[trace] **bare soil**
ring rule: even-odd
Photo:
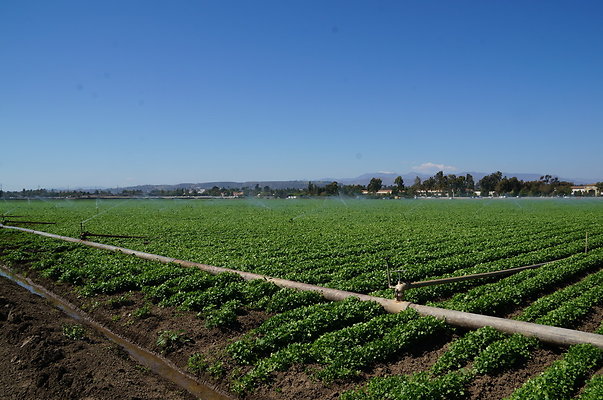
[[[469,390],[469,400],[482,400],[501,399],[510,396],[513,392],[524,384],[526,380],[534,376],[538,375],[554,362],[562,357],[563,350],[554,348],[544,347],[533,352],[531,357],[524,366],[500,374],[490,375],[480,375],[474,379]]]
[[[593,307],[589,314],[584,317],[581,322],[575,329],[587,332],[595,332],[600,326],[603,320],[603,305],[600,305]]]
[[[124,351],[90,329],[86,329],[82,339],[71,339],[64,334],[63,327],[73,327],[76,322],[42,299],[4,278],[0,278],[0,384],[3,399],[160,399],[179,400],[194,398],[176,386],[159,378],[130,359]]]

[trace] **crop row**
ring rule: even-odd
[[[250,363],[260,355],[273,352],[283,348],[290,344],[310,342],[325,333],[351,325],[355,323],[369,320],[385,311],[378,303],[360,301],[355,298],[350,298],[343,301],[308,307],[303,311],[310,310],[302,319],[295,319],[284,322],[282,317],[278,326],[260,327],[257,332],[263,332],[262,336],[252,340],[241,340],[234,343],[229,347],[230,354],[238,361],[244,363]],[[298,315],[296,309],[292,314]],[[287,312],[282,315],[288,317]]]
[[[419,375],[432,377],[419,385],[411,385],[415,376],[398,376],[387,378],[374,378],[365,387],[344,394],[341,398],[352,399],[366,399],[387,398],[398,399],[415,398],[427,398],[446,399],[448,394],[439,395],[442,380],[448,383],[446,390],[451,393],[463,393],[475,375],[498,373],[523,364],[530,356],[534,348],[538,346],[537,340],[519,335],[508,336],[489,327],[485,327],[468,333],[451,343],[447,350],[427,372]],[[541,377],[535,378],[515,393],[513,399],[568,398],[568,396],[559,396],[559,393],[573,392],[595,365],[601,365],[601,360],[593,364],[593,359],[599,360],[601,351],[591,346],[583,345],[571,349],[565,359],[556,363]],[[599,283],[602,271],[598,271],[579,282],[563,290],[544,297],[531,308],[526,309],[527,316],[519,315],[516,319],[529,320],[542,315],[557,315],[558,317],[549,321],[551,325],[565,325],[569,319],[574,322],[579,318],[584,317],[602,298]],[[583,399],[593,399],[600,395],[603,388],[601,380],[594,376],[587,384],[583,394]],[[584,292],[568,302],[558,301],[585,289]],[[577,301],[584,305],[587,297],[591,302],[581,308],[568,306]],[[462,376],[463,380],[447,380],[451,376]],[[598,331],[603,334],[603,321]],[[555,385],[548,382],[554,379]],[[470,369],[465,367],[471,363]]]
[[[559,306],[580,296],[585,292],[603,285],[603,270],[589,275],[580,281],[574,284],[546,296],[540,298],[534,302],[529,306],[522,310],[522,314],[517,319],[524,321],[533,321],[559,308]]]
[[[414,400],[418,399],[441,400],[453,400],[465,398],[466,392],[466,387],[472,378],[470,374],[461,371],[451,373],[435,378],[426,373],[417,373],[410,376],[405,376],[379,377],[371,379],[365,387],[354,391],[349,391],[345,392],[341,395],[340,400]]]
[[[580,400],[599,400],[603,398],[603,375],[598,374],[592,377],[586,384],[582,393],[578,398]]]
[[[581,274],[597,270],[601,267],[603,256],[603,249],[597,249],[587,254],[577,254],[569,258],[551,263],[537,269],[523,271],[494,283],[479,286],[465,293],[460,293],[454,296],[449,300],[437,304],[443,307],[463,311],[495,315],[513,306],[518,306],[551,288],[577,276]]]
[[[318,363],[324,367],[315,374],[320,379],[328,382],[338,379],[345,379],[358,374],[362,370],[377,363],[389,360],[425,341],[433,339],[447,330],[447,326],[441,321],[432,317],[419,317],[414,310],[408,310],[400,314],[382,315],[365,322],[357,323],[339,330],[333,329],[320,335],[314,335],[314,331],[308,333],[308,337],[299,337],[288,342],[290,344],[260,360],[251,350],[257,342],[261,347],[265,339],[274,336],[272,332],[251,342],[244,340],[233,343],[229,349],[231,355],[241,363],[254,363],[254,368],[239,380],[239,385],[245,390],[249,390],[259,383],[267,381],[272,372],[285,370],[294,364]],[[269,349],[263,348],[261,353],[268,354]]]
[[[584,240],[584,228],[576,226],[571,228],[566,227],[558,230],[547,230],[546,233],[524,232],[520,235],[514,234],[487,241],[481,240],[477,237],[468,241],[464,238],[452,237],[444,242],[422,248],[420,244],[416,244],[412,254],[408,254],[403,257],[399,254],[394,253],[389,260],[396,268],[406,269],[406,278],[410,280],[420,279],[436,273],[442,273],[477,264],[492,261],[574,240]],[[355,257],[348,253],[339,251],[334,254],[320,254],[319,258],[330,257],[330,264],[322,267],[313,267],[311,271],[319,275],[327,273],[331,274],[333,281],[350,278],[363,273],[368,269],[381,268],[385,263],[385,257],[383,251],[388,250],[392,246],[372,247],[368,248],[364,245],[355,247]],[[362,262],[368,254],[373,254],[376,262],[368,264]],[[299,275],[288,275],[287,279],[299,279]]]
[[[273,284],[262,280],[246,281],[236,274],[227,273],[212,275],[194,268],[186,268],[173,264],[166,265],[142,260],[126,255],[104,252],[71,244],[66,244],[39,238],[37,242],[24,239],[16,249],[6,251],[0,258],[3,262],[19,267],[29,264],[44,277],[75,286],[81,295],[92,296],[99,294],[116,294],[132,291],[141,291],[149,300],[164,306],[168,305],[199,312],[199,316],[204,318],[208,327],[232,324],[243,307],[266,310],[270,312],[280,312],[306,305],[320,303],[325,300],[316,292],[301,292],[291,289],[279,288]],[[25,238],[22,234],[2,231],[0,235],[12,235],[16,237]]]
[[[338,202],[334,201],[258,202],[146,202],[102,203],[97,214],[92,213],[94,202],[38,204],[40,216],[55,217],[64,223],[48,228],[72,236],[76,235],[79,221],[90,218],[85,228],[102,233],[143,234],[153,237],[148,245],[132,239],[107,239],[108,242],[159,254],[361,292],[371,292],[385,287],[385,259],[408,272],[404,278],[413,280],[491,271],[569,257],[565,260],[499,280],[483,280],[409,290],[408,299],[418,302],[447,300],[437,303],[452,308],[497,314],[536,301],[526,309],[526,319],[558,325],[573,324],[601,300],[600,265],[603,258],[603,221],[598,204],[524,201],[449,202],[444,208],[441,202]],[[246,307],[279,313],[241,340],[233,343],[228,350],[233,360],[245,365],[234,387],[243,392],[269,380],[275,371],[284,371],[296,364],[320,366],[313,374],[324,381],[346,379],[379,363],[396,360],[411,349],[449,337],[450,329],[442,321],[418,316],[411,311],[397,315],[386,315],[378,305],[351,300],[341,303],[327,303],[317,294],[282,289],[263,281],[244,282],[234,274],[212,276],[193,269],[152,263],[46,241],[25,239],[21,248],[3,254],[6,260],[19,264],[31,264],[44,276],[75,285],[82,295],[109,294],[139,289],[153,303],[196,311],[209,327],[231,324]],[[467,334],[452,344],[431,369],[414,375],[372,379],[366,387],[344,394],[341,398],[459,398],[477,375],[498,373],[522,364],[539,343],[519,335],[508,336],[485,328]],[[558,296],[556,301],[535,299],[588,273],[594,274],[550,296]],[[584,256],[584,235],[588,230],[590,252]],[[589,387],[597,388],[596,378]]]
[[[488,263],[476,265],[472,267],[457,270],[452,273],[427,277],[426,281],[438,278],[452,277],[500,270],[529,265],[553,261],[565,258],[584,250],[584,243],[581,241],[575,241],[570,243],[549,247],[544,247],[539,250]],[[405,294],[407,300],[419,303],[423,303],[447,297],[453,294],[462,292],[476,286],[496,280],[498,278],[483,278],[483,279],[450,283],[443,285],[421,287],[408,290]],[[603,245],[603,236],[600,235],[591,239],[591,250],[599,247]],[[371,293],[374,295],[386,297],[392,297],[392,290],[382,290]]]
[[[533,350],[538,346],[538,340],[517,334],[508,336],[487,327],[469,333],[452,343],[448,350],[436,362],[429,371],[409,376],[396,376],[385,378],[373,378],[364,387],[344,393],[341,399],[375,399],[379,398],[404,399],[416,398],[445,399],[452,393],[462,399],[466,390],[476,376],[500,373],[521,365],[529,359]],[[570,357],[566,357],[566,362],[556,362],[551,370],[559,369],[560,373],[543,373],[544,377],[539,377],[527,382],[525,387],[530,389],[519,389],[514,395],[513,399],[568,398],[550,395],[554,390],[549,392],[548,380],[560,375],[564,379],[557,379],[557,387],[563,387],[565,391],[574,390],[579,381],[601,361],[601,351],[590,345],[578,345],[569,350]],[[418,377],[422,378],[419,385],[409,384]],[[527,391],[533,391],[538,394],[534,396],[524,396]],[[441,382],[447,382],[443,390]],[[469,362],[473,362],[470,367],[465,367]],[[462,377],[462,379],[451,379],[451,377]],[[561,368],[555,366],[561,363]],[[591,386],[597,386],[595,381]],[[548,397],[542,394],[549,393]]]
[[[577,297],[565,302],[558,308],[551,311],[545,315],[537,319],[536,322],[540,324],[551,325],[563,327],[571,327],[579,320],[585,316],[593,307],[603,303],[603,286],[596,286],[579,295]]]
[[[425,399],[460,399],[465,398],[466,389],[478,371],[474,369],[463,369],[437,376],[433,376],[426,372],[417,373],[409,376],[380,377],[371,379],[365,387],[343,393],[340,400],[367,400],[390,399],[396,400]],[[512,394],[508,399],[515,400],[566,399],[571,397],[584,381],[585,377],[603,362],[603,352],[591,345],[576,345],[571,347],[563,359],[555,362],[546,370],[538,376],[529,380]],[[590,380],[580,398],[581,400],[599,399],[603,380],[600,375]]]
[[[384,202],[341,201],[336,200],[264,201],[256,199],[244,201],[122,201],[41,202],[5,204],[21,213],[61,223],[46,228],[54,232],[75,236],[79,233],[79,222],[85,221],[85,229],[100,233],[141,234],[151,236],[150,242],[146,245],[135,239],[101,239],[108,242],[184,259],[256,272],[274,276],[365,292],[384,288],[385,282],[383,271],[386,257],[395,266],[409,271],[409,278],[421,279],[468,266],[505,259],[534,249],[553,246],[566,239],[580,242],[586,230],[594,238],[600,230],[601,220],[594,211],[597,206],[586,202],[575,204],[559,201],[542,202],[527,200],[517,201],[443,202],[413,201]]]
[[[461,399],[465,397],[467,387],[478,374],[489,374],[511,368],[526,360],[529,356],[531,349],[538,343],[535,339],[517,335],[513,335],[508,338],[496,341],[487,346],[476,356],[473,367],[469,369],[463,368],[441,374],[435,374],[433,370],[419,373],[408,376],[377,377],[370,380],[367,385],[361,388],[343,393],[341,397],[342,400],[413,399],[439,399],[443,400],[451,398]],[[473,343],[472,351],[484,346],[483,340],[488,334],[483,331],[481,333],[482,339],[473,334],[472,339],[482,343]],[[464,340],[463,343],[469,344],[471,340]]]
[[[422,264],[403,267],[403,279],[410,281],[424,279],[426,280],[508,268],[547,261],[573,254],[583,249],[584,243],[583,238],[578,235],[571,235],[564,239],[557,236],[553,238],[534,240],[524,243],[497,248],[491,251],[478,252],[479,248],[474,249],[470,248],[460,249],[458,254]],[[302,273],[297,273],[286,276],[287,278],[313,282],[319,284],[320,280],[331,279],[324,285],[340,289],[363,293],[374,292],[386,286],[384,260],[379,268],[375,267],[369,270],[363,265],[348,266],[342,265],[337,272],[322,274],[316,269]],[[423,302],[434,298],[434,291],[451,291],[449,287],[437,289],[425,287],[408,291],[409,300]],[[475,285],[475,282],[464,282],[456,285],[457,290],[461,288]],[[591,238],[591,243],[593,247],[600,245],[601,239]],[[373,293],[377,295],[392,294],[386,291]]]
[[[603,365],[603,351],[591,345],[583,344],[572,346],[565,354],[564,358],[555,362],[539,375],[527,381],[509,397],[509,400],[520,400],[561,399],[570,398],[581,385],[590,372],[597,367]]]
[[[293,343],[261,360],[255,362],[254,368],[240,379],[238,383],[240,390],[248,391],[259,383],[268,381],[272,372],[277,371],[284,371],[295,364],[305,364],[313,362],[324,364],[332,363],[342,357],[342,352],[382,338],[386,331],[390,330],[396,326],[408,323],[418,318],[417,313],[411,310],[398,314],[384,314],[362,323],[358,323],[342,329],[325,333],[312,343]],[[234,343],[229,350],[240,361],[247,362],[235,355],[241,347],[243,341]]]

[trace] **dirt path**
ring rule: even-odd
[[[76,322],[40,298],[0,276],[0,384],[3,399],[166,399],[170,400],[193,399],[190,395],[174,385],[159,378],[130,359],[126,353],[103,337],[86,328],[82,333]]]

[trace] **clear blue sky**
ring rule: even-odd
[[[529,172],[603,180],[603,1],[260,1],[55,1],[5,0],[0,5],[0,181],[6,191],[40,187],[118,186],[224,180],[276,180],[351,177],[372,171],[435,171],[427,163],[447,165],[447,171],[490,171]]]

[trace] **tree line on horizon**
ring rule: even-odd
[[[573,182],[561,181],[552,175],[544,175],[534,181],[524,181],[517,178],[504,176],[500,171],[485,176],[476,182],[471,174],[461,175],[447,174],[440,171],[423,181],[417,176],[410,185],[406,185],[401,176],[396,177],[393,185],[385,186],[380,178],[372,178],[366,186],[357,184],[351,185],[342,185],[335,181],[324,185],[317,185],[310,181],[305,189],[273,189],[268,186],[261,187],[257,184],[253,187],[231,188],[222,188],[215,186],[202,192],[190,189],[179,188],[171,189],[154,189],[146,193],[138,189],[125,189],[120,192],[114,192],[106,190],[85,191],[81,190],[52,190],[42,189],[15,191],[0,191],[0,198],[67,198],[122,197],[160,197],[164,196],[175,197],[206,196],[213,197],[248,197],[255,196],[284,198],[294,196],[304,197],[325,196],[361,196],[359,195],[402,197],[428,196],[432,195],[456,197],[475,196],[477,190],[483,196],[495,195],[522,196],[566,196],[572,194]],[[595,184],[600,192],[603,192],[603,181]]]
[[[411,197],[422,195],[469,196],[473,196],[478,192],[482,195],[537,196],[562,196],[571,195],[573,182],[561,181],[556,177],[546,174],[536,180],[526,181],[521,180],[516,177],[506,177],[499,171],[485,176],[476,182],[471,174],[462,175],[458,176],[454,174],[445,175],[442,170],[423,181],[417,176],[411,185],[406,186],[401,176],[396,177],[393,185],[385,186],[380,178],[372,178],[366,187],[359,185],[345,186],[339,187],[336,181],[322,188],[318,188],[310,183],[307,191],[314,195],[320,195],[324,193],[330,195],[339,191],[343,194],[353,193],[358,194],[363,193],[376,195],[382,190],[390,192],[392,196]],[[603,192],[603,181],[595,184],[599,190]]]

